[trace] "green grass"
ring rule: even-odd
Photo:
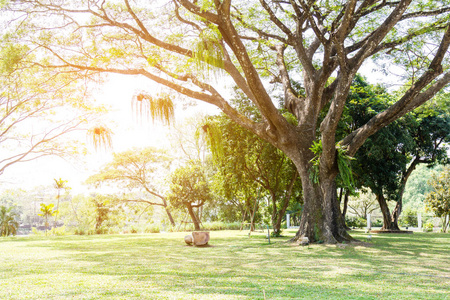
[[[450,299],[450,234],[373,235],[370,247],[354,245],[328,245],[296,246],[285,242],[294,231],[285,231],[286,238],[271,239],[270,246],[262,233],[255,233],[249,239],[247,232],[231,231],[211,232],[210,247],[199,248],[185,246],[183,238],[186,233],[174,233],[127,235],[40,237],[13,237],[0,239],[0,299],[265,299],[293,299]],[[364,242],[367,235],[360,231],[352,234]]]

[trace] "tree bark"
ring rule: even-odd
[[[165,206],[165,210],[169,219],[170,222],[172,226],[176,226],[176,225],[172,216],[167,206]]]
[[[194,211],[193,212],[193,208],[190,203],[185,203],[185,204],[188,209],[188,211],[194,225],[194,229],[196,230],[200,230],[200,225],[196,215]]]
[[[376,194],[376,198],[380,206],[381,211],[383,216],[383,225],[381,229],[382,230],[399,230],[398,226],[392,221],[389,208],[387,204],[387,202],[385,198],[382,194]]]
[[[308,237],[311,242],[338,243],[355,240],[346,232],[344,219],[340,210],[335,181],[335,175],[328,178],[321,178],[320,183],[315,183],[311,181],[308,171],[303,170],[300,174],[302,180],[304,199],[304,205],[299,229],[295,237],[290,241],[296,241],[304,237]]]

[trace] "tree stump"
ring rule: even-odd
[[[193,242],[194,245],[196,246],[200,246],[205,245],[209,242],[210,236],[209,237],[209,232],[192,232]]]

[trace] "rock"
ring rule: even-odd
[[[205,245],[209,242],[210,236],[209,237],[209,232],[192,232],[193,242],[194,245],[196,246],[200,246]]]
[[[309,245],[309,239],[308,237],[304,237],[300,240],[299,244],[303,246]]]
[[[191,235],[187,235],[184,237],[184,241],[187,243],[185,244],[192,245],[193,241],[193,236]]]

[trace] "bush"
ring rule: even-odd
[[[153,225],[149,225],[145,227],[144,232],[147,233],[160,233],[160,227],[159,225],[151,224]]]
[[[86,235],[86,231],[82,228],[77,228],[79,227],[75,228],[74,233],[76,235]]]
[[[98,228],[95,230],[96,235],[97,234],[107,234],[109,233],[109,229],[105,226],[102,226]]]
[[[363,218],[354,217],[350,217],[346,216],[346,223],[348,227],[355,228],[363,228],[367,226],[367,220],[366,220]]]
[[[53,234],[57,236],[62,236],[70,234],[66,231],[66,227],[64,226],[60,226],[62,227],[53,228],[52,233]]]
[[[130,233],[134,234],[138,233],[139,230],[138,227],[133,225],[133,226],[130,227]]]
[[[371,222],[371,227],[382,227],[383,225],[383,220],[381,219],[377,219],[373,222]]]
[[[399,220],[399,224],[404,227],[416,227],[417,225],[417,211],[409,209],[405,209],[402,213],[400,218]]]
[[[202,226],[203,230],[208,230],[212,231],[221,230],[239,230],[240,228],[240,223],[238,222],[231,223],[227,223],[219,221],[214,221],[216,222],[208,222],[202,223]]]
[[[426,232],[432,232],[434,227],[434,225],[430,222],[428,222],[424,224],[423,227],[423,231]]]

